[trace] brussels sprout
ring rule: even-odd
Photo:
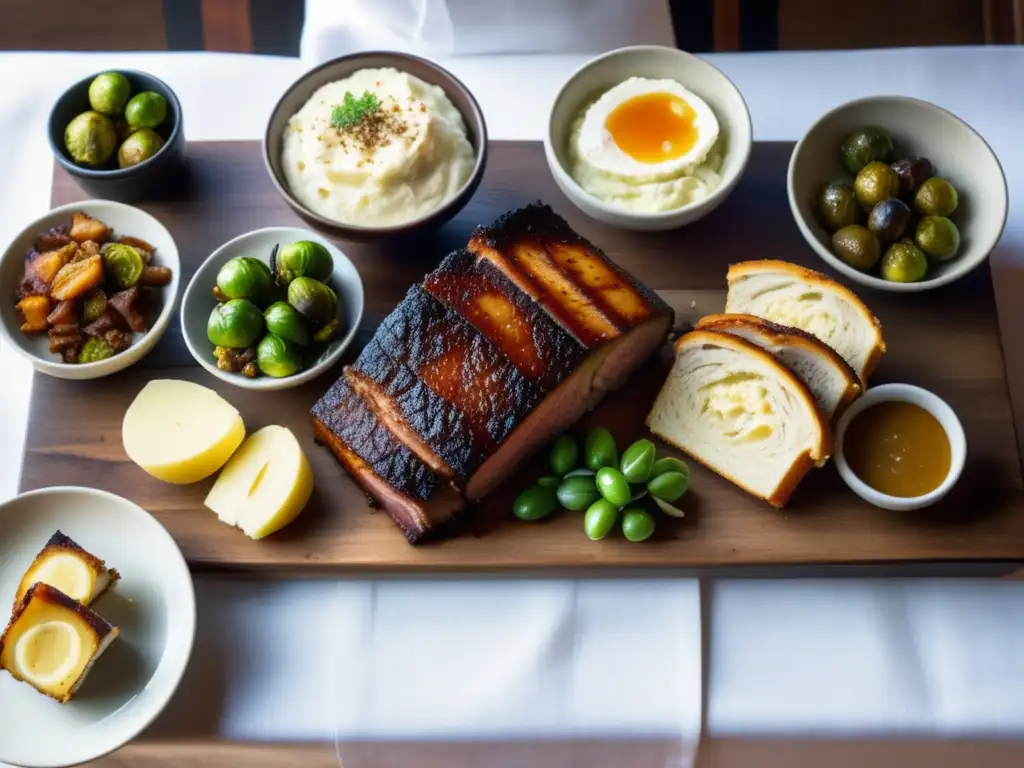
[[[317,326],[323,326],[336,318],[339,310],[339,305],[337,297],[333,290],[325,284],[308,277],[297,277],[289,284],[287,294],[288,303]]]
[[[140,129],[129,136],[121,145],[118,151],[118,164],[120,168],[131,167],[151,158],[164,146],[164,139],[151,129]]]
[[[922,183],[914,198],[914,206],[917,212],[925,216],[936,216],[947,217],[954,212],[958,204],[958,194],[956,189],[948,180],[938,177],[931,177]]]
[[[137,283],[145,265],[141,255],[136,248],[122,243],[108,243],[102,249],[102,259],[106,274],[118,289],[128,289]]]
[[[326,324],[313,335],[314,342],[319,343],[327,343],[333,339],[341,328],[341,320],[335,319]]]
[[[115,353],[113,347],[104,337],[94,336],[87,339],[79,354],[78,361],[81,364],[94,362],[112,357]]]
[[[97,288],[84,295],[82,302],[82,322],[86,324],[90,323],[97,319],[104,314],[107,308],[107,299],[105,294],[101,289]]]
[[[72,159],[79,164],[89,166],[102,166],[113,156],[117,143],[117,133],[111,120],[98,112],[88,111],[73,118],[67,125],[64,136],[65,146]]]
[[[145,91],[134,96],[125,106],[125,118],[133,131],[143,128],[155,128],[165,121],[167,110],[167,102],[164,96],[153,91]]]
[[[841,148],[841,157],[844,167],[852,174],[858,174],[865,166],[874,161],[888,162],[894,150],[894,145],[891,136],[884,130],[875,126],[865,126],[854,130],[844,138]]]
[[[258,304],[263,302],[269,295],[273,285],[272,275],[268,266],[256,258],[243,256],[233,258],[224,264],[218,272],[216,283],[222,294],[231,299],[247,299]]]
[[[915,243],[926,254],[934,260],[942,262],[953,258],[958,252],[960,245],[960,236],[958,228],[949,218],[942,216],[924,216],[918,224],[914,236]]]
[[[818,214],[821,222],[830,233],[856,222],[858,209],[857,202],[853,188],[847,183],[832,183],[823,188],[818,201]]]
[[[605,499],[599,499],[587,508],[584,518],[584,529],[587,536],[592,540],[599,540],[604,538],[613,528],[618,518],[618,508],[613,504]]]
[[[113,71],[97,75],[90,84],[88,91],[89,102],[93,110],[111,116],[119,114],[124,107],[130,94],[131,88],[129,81],[122,73]]]
[[[276,252],[275,265],[276,277],[279,285],[288,286],[295,277],[307,277],[316,280],[323,281],[330,277],[333,272],[333,260],[327,249],[319,243],[313,241],[303,240],[282,247]]]
[[[537,520],[547,516],[557,508],[558,503],[554,487],[538,484],[523,491],[515,500],[513,506],[513,514],[519,519],[529,521]]]
[[[880,257],[881,247],[877,236],[867,228],[857,223],[843,228],[834,233],[832,237],[832,245],[834,253],[846,263],[860,270],[867,270],[873,267]]]
[[[640,508],[626,509],[623,515],[622,524],[623,533],[626,539],[632,542],[641,542],[651,537],[655,531],[656,523],[654,516],[648,510]]]
[[[264,314],[267,330],[271,333],[299,345],[307,345],[309,341],[309,335],[302,316],[290,305],[285,302],[279,301],[271,305]]]
[[[870,212],[875,205],[889,198],[896,197],[900,190],[900,179],[894,170],[883,162],[870,162],[858,173],[854,183],[854,191],[858,201],[865,212]]]
[[[890,245],[883,258],[881,265],[881,274],[884,279],[895,282],[916,282],[921,280],[925,277],[928,267],[928,262],[924,252],[908,239]]]
[[[212,311],[208,321],[207,332],[208,340],[216,346],[239,349],[252,345],[263,331],[264,326],[263,315],[255,304],[245,299],[233,299],[223,304],[218,304]]]
[[[257,350],[257,363],[260,371],[269,376],[276,378],[287,377],[299,371],[302,367],[301,353],[296,345],[272,334],[267,334],[259,343]]]

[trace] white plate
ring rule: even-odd
[[[313,231],[294,227],[270,227],[249,232],[232,239],[215,250],[196,271],[185,290],[181,306],[181,322],[184,339],[191,354],[201,366],[216,377],[242,388],[257,390],[280,390],[301,385],[314,379],[334,366],[353,339],[363,316],[364,298],[362,281],[355,266],[337,246]],[[269,256],[274,245],[285,245],[302,240],[309,240],[322,244],[333,258],[334,270],[329,285],[334,289],[338,297],[344,322],[343,335],[330,343],[313,365],[291,376],[279,378],[264,376],[248,378],[239,373],[226,372],[217,368],[212,345],[207,338],[207,322],[217,302],[212,293],[219,270],[227,261],[239,256],[251,256],[269,265]]]
[[[192,579],[180,550],[163,526],[146,511],[126,499],[98,490],[75,487],[54,487],[24,494],[0,506],[0,622],[6,624],[16,589],[26,569],[51,536],[58,529],[121,573],[121,580],[93,606],[97,613],[120,628],[121,634],[99,660],[74,700],[63,706],[0,670],[0,761],[23,766],[65,766],[96,759],[126,744],[151,723],[164,707],[180,682],[191,652],[195,630],[196,610]]]

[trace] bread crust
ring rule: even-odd
[[[727,281],[730,285],[738,279],[761,272],[771,272],[787,274],[808,284],[815,285],[840,295],[854,307],[875,330],[875,342],[866,362],[860,379],[863,385],[874,371],[886,351],[886,345],[883,338],[881,323],[867,307],[860,298],[844,285],[819,272],[788,262],[777,260],[753,260],[730,265],[727,274]]]
[[[752,490],[740,481],[717,469],[708,466],[701,457],[691,454],[684,448],[663,436],[658,437],[681,450],[695,460],[754,496],[763,499],[776,508],[784,507],[804,476],[813,468],[821,464],[831,456],[833,445],[830,425],[818,406],[816,400],[804,382],[768,352],[752,343],[723,331],[697,329],[682,336],[674,342],[675,354],[680,354],[685,347],[698,344],[730,349],[757,359],[774,370],[800,397],[814,415],[818,431],[818,443],[814,451],[806,450],[797,456],[782,480],[771,495],[766,497]],[[646,421],[650,425],[650,413]]]

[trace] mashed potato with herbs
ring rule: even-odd
[[[584,110],[572,126],[569,140],[570,174],[583,189],[598,198],[624,210],[649,213],[673,210],[707,197],[720,185],[724,139],[716,115],[706,102],[673,80],[656,80],[633,77],[610,89]]]
[[[394,69],[363,69],[344,79],[323,85],[289,121],[283,136],[282,163],[288,187],[298,200],[320,215],[343,224],[371,226],[398,225],[427,215],[455,195],[472,174],[475,157],[462,116],[441,88]]]

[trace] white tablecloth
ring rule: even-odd
[[[587,582],[519,580],[262,583],[200,579],[197,588],[201,614],[195,656],[186,684],[154,730],[163,735],[208,731],[239,739],[329,739],[334,736],[460,737],[621,733],[695,734],[700,715],[700,609],[694,580]],[[1024,725],[1024,584],[981,581],[843,581],[720,581],[714,584],[706,728],[715,733],[852,733],[1021,734]],[[749,102],[757,140],[794,139],[826,108],[856,96],[887,92],[925,97],[961,115],[988,139],[1004,164],[1012,190],[1024,186],[1023,153],[1015,140],[1024,118],[1024,49],[990,48],[807,54],[734,54],[709,57],[733,78]],[[189,139],[258,139],[277,95],[303,70],[298,60],[209,54],[14,54],[0,54],[0,180],[0,242],[48,206],[51,162],[43,130],[48,106],[67,83],[101,68],[129,66],[152,72],[172,84],[182,100]],[[493,138],[540,138],[550,97],[582,57],[476,57],[445,62],[480,99]],[[0,500],[15,493],[28,395],[29,368],[0,346]],[[1024,256],[1024,212],[1011,195],[1011,217],[1003,245]],[[278,643],[288,627],[305,627],[295,646]]]

